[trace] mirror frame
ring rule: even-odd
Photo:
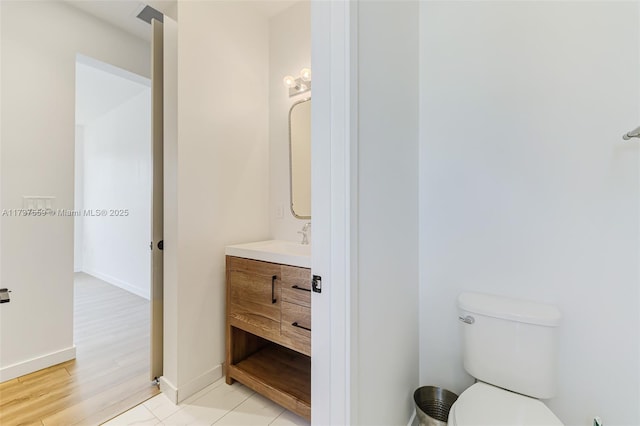
[[[293,154],[292,133],[291,118],[293,110],[297,105],[307,102],[312,101],[310,96],[293,103],[289,110],[288,119],[288,127],[289,149],[289,173],[290,195],[290,202],[289,204],[291,213],[295,218],[307,220],[311,219],[311,216],[301,216],[296,213],[294,209],[293,202]],[[308,166],[311,167],[311,164]]]

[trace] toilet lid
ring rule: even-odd
[[[506,426],[523,425],[540,426],[544,425],[555,426],[562,426],[560,420],[539,400],[518,394],[480,382],[473,385],[462,393],[453,406],[450,415],[453,424],[459,426],[497,426],[502,425]]]

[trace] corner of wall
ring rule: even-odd
[[[168,399],[176,405],[184,401],[223,377],[223,367],[221,363],[198,377],[182,386],[178,387],[171,382],[169,378],[163,376],[159,378],[160,390]]]
[[[178,398],[178,390],[174,384],[167,378],[167,377],[163,376],[158,379],[159,381],[160,390],[172,403],[177,405],[179,403]]]

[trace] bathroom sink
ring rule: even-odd
[[[309,268],[311,267],[311,246],[289,241],[277,240],[269,240],[265,241],[256,242],[227,246],[224,253],[227,255],[269,262]]]

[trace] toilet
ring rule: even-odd
[[[463,293],[458,296],[459,318],[462,326],[463,362],[465,370],[476,379],[476,383],[465,390],[451,407],[447,425],[452,426],[513,426],[517,425],[528,426],[559,425],[563,424],[540,399],[551,399],[555,394],[557,331],[561,318],[561,313],[555,306],[478,293]]]

